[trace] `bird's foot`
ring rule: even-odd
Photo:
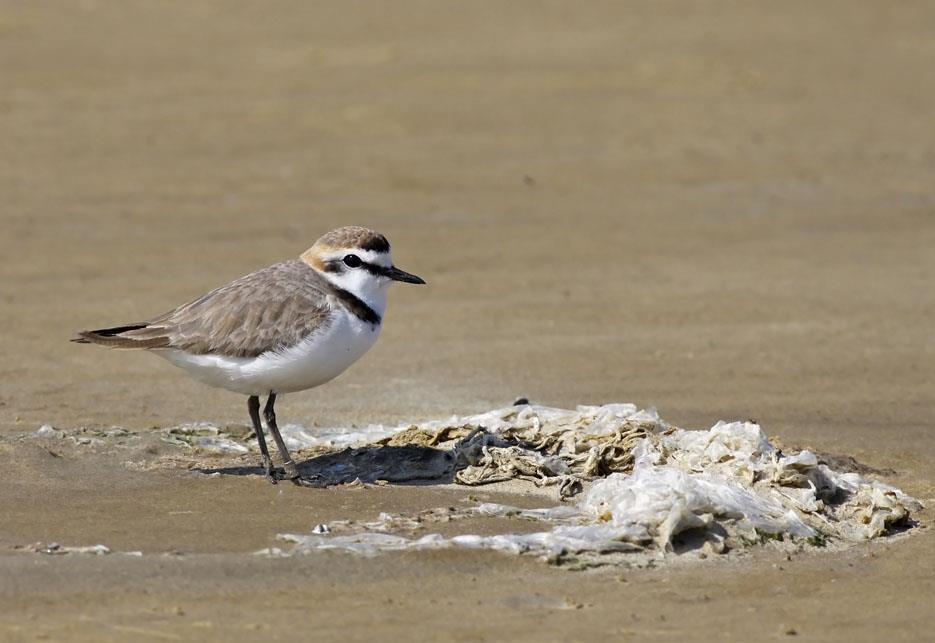
[[[320,476],[316,474],[308,476],[301,476],[296,465],[291,459],[284,462],[285,478],[289,480],[298,486],[321,488],[326,486],[321,480]]]
[[[263,456],[263,465],[265,477],[271,484],[276,485],[279,480],[283,480],[286,476],[284,471],[273,466],[272,460],[267,456]]]
[[[294,461],[289,459],[283,463],[284,475],[285,479],[293,480],[300,477],[297,467]]]
[[[291,479],[294,485],[312,488],[323,488],[327,486],[327,483],[323,481],[319,475],[313,475],[309,476],[297,476]]]
[[[276,485],[280,481],[292,479],[281,469],[277,468],[273,468],[265,473],[265,477],[271,484]]]

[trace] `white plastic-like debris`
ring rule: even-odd
[[[355,534],[330,537],[282,534],[277,537],[281,540],[297,544],[291,553],[309,553],[314,551],[339,550],[370,556],[386,551],[405,551],[451,549],[485,549],[514,554],[535,554],[556,562],[565,554],[591,552],[598,554],[635,552],[643,549],[625,541],[617,540],[606,526],[584,527],[560,526],[550,531],[521,534],[474,535],[464,534],[446,538],[434,533],[415,538],[379,532],[363,532]]]
[[[653,410],[640,410],[630,403],[562,409],[523,404],[477,414],[413,424],[320,429],[287,424],[282,431],[289,449],[314,448],[301,462],[302,473],[324,485],[378,483],[421,479],[474,486],[506,481],[530,483],[550,489],[554,498],[570,501],[558,507],[522,509],[482,503],[468,511],[428,510],[412,515],[382,515],[373,522],[330,521],[309,534],[283,534],[293,549],[261,552],[278,555],[334,549],[370,554],[387,550],[473,548],[542,555],[552,561],[604,561],[621,556],[653,558],[671,552],[717,553],[766,543],[783,547],[841,547],[907,530],[922,505],[896,488],[858,473],[831,468],[849,466],[846,458],[823,459],[808,451],[779,451],[755,422],[719,422],[706,431],[689,431],[670,426]],[[245,455],[258,449],[249,427],[194,424],[163,430],[162,439],[191,453],[192,460],[203,454]],[[447,537],[429,533],[431,522],[490,516],[541,523],[532,533],[507,533],[481,536],[468,533]],[[125,434],[59,430],[42,426],[35,437],[87,436],[105,440]]]
[[[590,486],[574,505],[526,511],[500,505],[481,504],[470,511],[474,516],[493,515],[541,521],[546,529],[535,533],[486,536],[466,534],[446,538],[434,533],[420,536],[389,532],[407,525],[405,518],[384,516],[375,523],[356,523],[357,533],[283,534],[280,538],[295,543],[294,554],[335,548],[372,556],[376,552],[417,549],[472,548],[541,555],[549,559],[597,560],[603,555],[639,551],[646,555],[670,551],[724,551],[772,541],[795,547],[844,545],[882,536],[909,525],[910,516],[922,505],[897,489],[854,473],[832,471],[812,452],[781,453],[752,422],[720,422],[707,431],[690,431],[669,427],[652,411],[638,411],[633,405],[615,404],[598,407],[578,407],[575,411],[532,406],[510,407],[468,417],[432,422],[389,431],[394,445],[413,439],[426,444],[439,444],[462,438],[454,447],[461,456],[482,428],[486,436],[467,465],[477,467],[481,475],[496,467],[496,480],[511,472],[518,479],[575,479]],[[487,456],[499,449],[497,459]]]

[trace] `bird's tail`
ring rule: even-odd
[[[93,330],[79,331],[77,337],[69,340],[76,343],[90,343],[102,345],[114,348],[135,348],[140,349],[159,348],[168,346],[168,338],[162,334],[155,334],[151,332],[145,332],[149,327],[149,323],[138,323],[115,327]]]

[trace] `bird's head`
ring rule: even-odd
[[[355,295],[368,303],[384,297],[387,289],[393,281],[417,284],[425,284],[424,280],[415,275],[396,268],[393,264],[389,243],[383,235],[364,227],[347,226],[328,232],[314,243],[300,258],[317,271],[332,284]]]

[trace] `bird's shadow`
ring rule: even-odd
[[[393,446],[382,445],[356,448],[348,448],[338,452],[324,454],[297,463],[301,479],[323,487],[349,483],[358,480],[365,483],[384,481],[395,483],[414,483],[430,481],[440,484],[452,483],[456,467],[456,456],[452,451],[416,445]],[[264,469],[260,466],[232,466],[226,467],[195,469],[203,473],[240,476],[264,476]]]

